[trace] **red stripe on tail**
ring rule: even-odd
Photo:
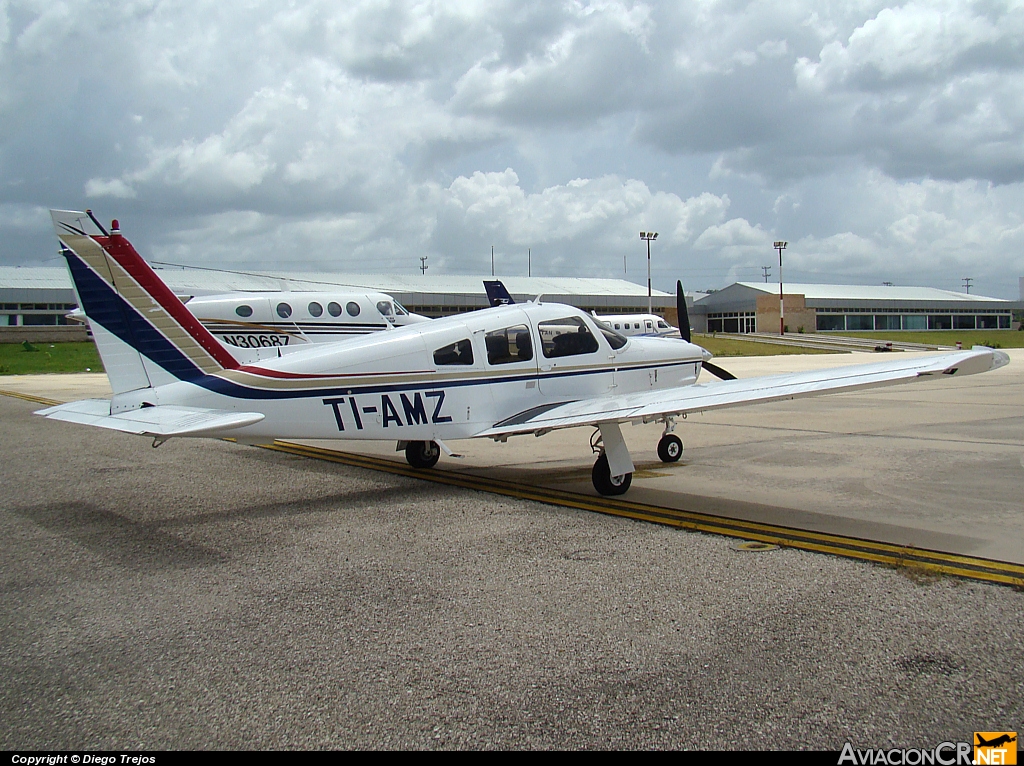
[[[110,236],[94,236],[93,239],[123,267],[158,304],[222,366],[227,369],[235,369],[239,367],[239,363],[224,347],[197,319],[173,293],[137,252],[126,238],[116,233]]]

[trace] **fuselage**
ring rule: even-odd
[[[243,349],[279,348],[289,352],[304,345],[332,342],[427,321],[427,317],[411,314],[389,295],[378,292],[361,292],[338,290],[316,292],[296,291],[236,293],[193,297],[186,302],[186,306],[212,334],[227,345]]]
[[[534,408],[594,397],[665,389],[695,383],[705,354],[701,348],[680,340],[623,336],[604,328],[579,309],[559,304],[519,304],[469,313],[335,343],[308,346],[303,350],[192,380],[166,384],[154,389],[120,395],[130,404],[131,397],[145,396],[150,404],[174,404],[222,410],[248,411],[257,406],[266,416],[264,421],[237,431],[240,439],[304,437],[313,438],[427,440],[468,438],[510,418]]]
[[[607,323],[615,330],[629,337],[645,336],[652,337],[680,337],[678,329],[672,326],[663,318],[653,314],[628,314],[606,315],[598,314],[597,318],[601,321]]]

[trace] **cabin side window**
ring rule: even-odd
[[[353,301],[351,301],[346,304],[346,311],[350,316],[354,317],[359,315],[361,310],[359,304]]]
[[[276,312],[279,317],[286,319],[290,317],[292,313],[292,309],[290,305],[282,302],[278,304],[276,308]]]
[[[251,306],[243,304],[236,307],[235,312],[238,316],[246,318],[252,316],[253,310]]]
[[[540,322],[538,326],[542,340],[544,357],[555,358],[593,353],[599,350],[599,343],[579,316]]]
[[[322,316],[323,312],[323,308],[321,304],[315,301],[309,303],[307,308],[310,315],[314,317],[318,317]]]
[[[617,350],[625,346],[628,341],[626,337],[606,326],[599,325],[599,328],[613,350]]]
[[[335,302],[330,302],[328,305],[328,312],[331,316],[335,317],[339,317],[342,312],[342,308],[339,303]]]
[[[530,331],[526,325],[517,325],[511,327],[489,332],[485,336],[485,344],[487,351],[488,362],[493,365],[507,364],[532,360],[533,356],[532,343]]]
[[[436,365],[473,365],[473,359],[472,346],[469,339],[464,339],[435,350],[433,354],[433,360]]]

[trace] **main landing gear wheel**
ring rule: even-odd
[[[658,455],[662,462],[668,463],[678,461],[683,453],[683,445],[680,439],[676,436],[672,434],[665,434],[659,442],[657,450]]]
[[[611,496],[624,494],[631,486],[632,473],[611,477],[607,456],[602,453],[595,462],[592,472],[592,480],[595,488],[600,495]]]
[[[431,441],[427,442],[423,441],[412,441],[407,446],[405,452],[407,461],[412,467],[423,469],[431,468],[437,464],[440,456],[440,448],[435,442]]]

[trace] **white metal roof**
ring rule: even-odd
[[[449,295],[455,294],[484,295],[483,280],[493,278],[489,276],[443,275],[345,274],[319,272],[295,273],[273,272],[255,274],[163,267],[157,270],[163,280],[175,291],[194,291],[207,294],[235,291],[302,290],[324,290],[340,286],[391,293],[407,293]],[[511,293],[521,295],[566,295],[647,297],[647,287],[620,279],[497,276]],[[25,289],[72,289],[67,269],[58,267],[0,267],[0,288]],[[655,289],[652,294],[659,298],[674,297]]]
[[[925,287],[870,285],[840,285],[787,283],[783,285],[785,294],[803,294],[806,300],[838,300],[946,302],[950,301],[1005,302],[1000,299],[978,295]],[[738,282],[739,285],[766,293],[778,294],[778,283],[750,282]]]

